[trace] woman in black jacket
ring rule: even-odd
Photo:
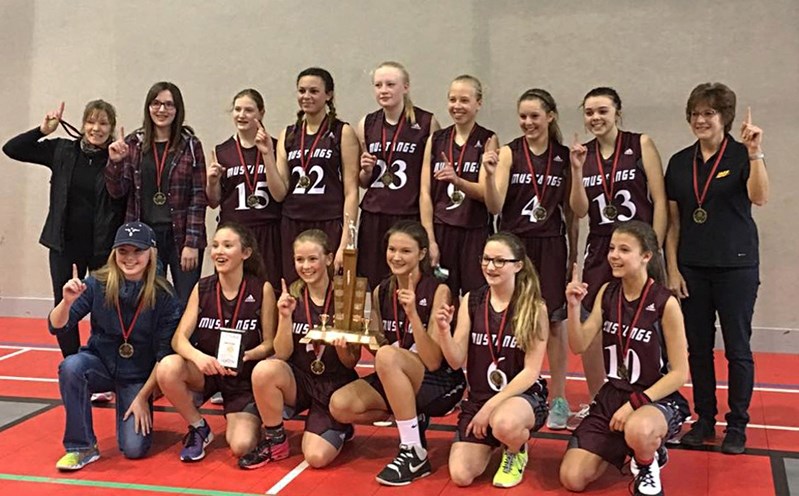
[[[106,189],[103,171],[108,158],[107,146],[112,142],[116,121],[116,112],[112,105],[102,100],[93,100],[87,104],[83,113],[81,133],[61,120],[64,110],[64,103],[55,111],[49,112],[40,125],[9,140],[3,147],[3,153],[15,160],[43,165],[51,169],[49,212],[39,242],[49,249],[49,262],[55,305],[62,301],[62,287],[72,276],[73,263],[81,277],[89,270],[95,270],[104,265],[109,255],[117,228],[123,223],[124,201],[111,199]],[[64,357],[76,353],[81,345],[76,325],[70,332],[58,336],[59,346]],[[56,130],[60,122],[75,139],[42,139]]]

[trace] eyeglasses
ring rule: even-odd
[[[698,119],[700,116],[707,120],[711,119],[719,113],[714,109],[708,109],[700,112],[694,111],[690,112],[690,119],[694,120]]]
[[[480,257],[480,262],[483,267],[487,267],[491,263],[493,263],[494,267],[498,269],[502,268],[507,263],[513,263],[522,261],[517,259],[507,259],[500,257],[496,257],[492,258],[484,255]]]
[[[174,111],[176,108],[175,103],[171,101],[162,102],[158,100],[154,100],[149,104],[149,108],[154,111],[160,110],[162,106],[169,112]]]

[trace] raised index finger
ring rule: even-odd
[[[212,163],[218,163],[218,161],[216,153],[216,148],[212,148],[211,153]]]
[[[288,292],[285,279],[283,278],[281,278],[281,294],[288,294]]]
[[[583,282],[582,281],[582,274],[579,267],[577,263],[573,264],[572,278],[572,282],[579,283]]]
[[[61,101],[57,114],[57,115],[59,119],[62,117],[64,110],[65,106],[65,102],[63,101]]]
[[[73,279],[77,279],[79,278],[78,269],[76,264],[72,264],[72,277]]]
[[[752,119],[751,106],[748,106],[747,109],[747,116],[745,121],[747,124],[751,124],[752,123]]]
[[[120,140],[124,140],[125,136],[124,126],[120,126],[120,134],[119,138]]]

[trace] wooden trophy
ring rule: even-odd
[[[357,263],[357,250],[354,243],[358,233],[353,221],[349,220],[349,237],[348,244],[343,253],[343,275],[336,275],[333,280],[334,288],[334,315],[332,328],[328,323],[329,315],[320,315],[321,325],[313,328],[301,339],[300,343],[319,341],[330,343],[343,337],[348,343],[367,345],[373,350],[377,350],[379,346],[375,335],[369,332],[369,325],[370,319],[364,316],[364,307],[367,294],[367,278],[357,277],[356,271]]]

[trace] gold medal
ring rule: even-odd
[[[500,391],[504,389],[507,384],[507,377],[500,369],[495,369],[490,372],[488,377],[491,384],[496,391]]]
[[[454,190],[452,194],[450,196],[451,201],[456,205],[460,205],[464,200],[464,195],[461,191],[457,190]]]
[[[325,371],[325,366],[321,359],[316,358],[318,359],[313,360],[310,365],[310,368],[313,374],[317,375],[322,375]]]
[[[706,210],[701,207],[697,207],[693,212],[692,217],[694,222],[698,224],[702,224],[706,222],[708,215]]]
[[[159,191],[155,193],[153,197],[153,201],[155,205],[161,206],[165,204],[167,199],[166,195],[163,192]]]
[[[247,197],[246,203],[248,207],[253,208],[258,206],[259,205],[259,201],[257,196],[253,194],[252,194]]]
[[[380,179],[382,183],[386,186],[391,186],[389,185],[393,184],[394,179],[394,175],[389,172],[387,172],[382,175]]]
[[[306,175],[302,175],[299,179],[298,183],[300,187],[304,188],[306,189],[310,187],[311,183],[310,177]]]
[[[134,353],[134,348],[129,342],[124,342],[119,346],[118,351],[119,355],[123,358],[128,359],[132,357]]]
[[[613,221],[617,218],[618,214],[618,210],[617,209],[614,205],[610,204],[607,204],[603,209],[603,215],[609,220]]]
[[[534,217],[536,221],[540,221],[544,220],[547,216],[547,210],[543,207],[539,205],[533,210],[533,217]]]

